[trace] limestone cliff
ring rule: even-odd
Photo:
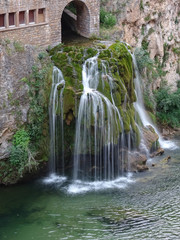
[[[38,165],[48,159],[47,155],[48,148],[46,144],[48,135],[48,126],[47,122],[48,114],[48,106],[47,102],[49,101],[48,82],[45,77],[51,68],[48,55],[39,48],[28,45],[23,45],[19,42],[12,42],[7,39],[0,42],[0,184],[16,183],[23,175],[31,170]],[[12,163],[10,155],[15,153],[13,162]],[[17,135],[17,139],[13,142],[15,132]],[[21,144],[16,148],[16,140]],[[46,143],[42,142],[46,137]],[[35,155],[38,162],[35,161]],[[44,90],[48,95],[44,94]],[[42,151],[41,147],[45,147]],[[25,157],[28,161],[24,161]]]
[[[127,0],[120,1],[116,0],[112,1],[108,0],[101,0],[101,7],[105,8],[105,10],[109,11],[116,15],[117,20],[117,24],[115,28],[111,30],[114,39],[122,40],[128,43],[135,48],[140,47],[144,43],[147,47],[150,54],[151,60],[158,56],[160,63],[165,62],[163,71],[166,71],[166,79],[171,86],[176,87],[176,82],[180,79],[179,75],[180,63],[179,57],[180,37],[180,4],[179,0]],[[159,87],[159,81],[156,81],[154,88]]]
[[[31,69],[34,63],[36,56],[37,58],[35,48],[29,46],[23,47],[19,45],[14,44],[7,40],[8,41],[2,41],[0,45],[0,160],[4,159],[9,157],[9,150],[11,143],[12,136],[17,128],[17,123],[21,124],[27,122],[27,114],[29,107],[27,99],[27,94],[28,86],[19,80],[27,76],[31,73]]]

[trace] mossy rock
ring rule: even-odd
[[[98,61],[99,77],[99,83],[97,89],[102,94],[113,104],[113,99],[116,106],[119,110],[123,121],[125,133],[129,133],[132,128],[137,140],[137,147],[140,140],[140,135],[134,119],[135,117],[135,112],[132,104],[136,99],[134,88],[133,77],[132,57],[127,48],[123,43],[117,42],[111,45],[108,49],[103,49],[99,50]],[[83,47],[66,47],[63,49],[61,45],[61,52],[57,51],[52,57],[54,64],[62,71],[65,81],[65,88],[63,94],[64,98],[63,102],[64,106],[63,114],[64,118],[65,132],[65,149],[67,148],[67,156],[70,157],[73,153],[75,129],[75,125],[73,125],[77,116],[76,116],[81,96],[83,92],[82,77],[82,66],[86,59],[96,56],[98,52],[97,48],[90,48],[86,49]],[[113,130],[115,138],[113,143],[116,143],[119,136],[122,131],[120,122],[118,122],[118,126],[114,126]],[[94,130],[94,119],[92,114],[90,125],[86,128]],[[90,149],[86,149],[85,154],[93,153],[93,145]],[[105,120],[106,122],[108,117],[106,106],[104,110]],[[114,111],[114,118],[118,117],[116,112]],[[104,65],[106,68],[106,72],[108,75],[100,73],[105,73]],[[71,138],[72,144],[67,138]],[[105,100],[102,100],[105,107]],[[93,143],[93,138],[91,140]]]
[[[109,58],[107,59],[111,58],[111,51],[107,49],[103,50],[99,53],[99,54],[98,58],[103,59],[103,60]]]
[[[59,44],[53,48],[49,50],[49,55],[52,56],[56,54],[57,52],[62,51],[63,45],[64,44],[59,43],[61,44]]]
[[[115,103],[115,104],[117,107],[121,106],[121,98],[120,91],[116,91],[113,95]]]
[[[52,56],[52,61],[53,61],[55,66],[56,66],[60,69],[62,70],[67,64],[68,60],[68,56],[67,53],[63,53],[59,52],[58,53]]]
[[[76,49],[76,47],[72,46],[66,46],[62,48],[63,50],[63,52],[69,53],[70,52],[74,52]]]
[[[130,117],[128,112],[127,111],[123,111],[122,117],[124,125],[124,129],[126,133],[130,131]]]
[[[70,110],[74,111],[72,112],[75,113],[75,93],[72,87],[68,87],[64,89],[63,95],[64,95],[63,100],[64,116],[65,119],[65,114],[67,114]]]
[[[85,60],[92,57],[96,56],[98,52],[97,49],[93,48],[88,48],[86,52]]]

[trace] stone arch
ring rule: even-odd
[[[69,22],[69,27],[80,35],[85,37],[89,37],[91,33],[91,29],[90,31],[91,25],[91,15],[90,10],[85,2],[80,0],[71,0],[65,5],[61,15],[61,28],[63,31],[63,25],[62,21],[64,17],[65,18],[67,19],[65,20]],[[76,10],[76,13],[74,13],[67,8],[70,4],[73,4]]]

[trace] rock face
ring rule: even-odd
[[[164,152],[165,151],[161,148],[158,148],[157,150],[157,145],[159,137],[157,133],[154,130],[152,126],[147,126],[143,128],[142,131],[143,138],[140,145],[138,153],[137,151],[130,153],[129,157],[130,163],[130,170],[136,172],[136,171],[141,172],[149,169],[148,168],[146,165],[147,157],[147,155],[146,157],[147,152],[153,152],[151,155],[151,157],[162,155]]]
[[[11,144],[11,140],[14,133],[17,127],[17,125],[21,125],[27,121],[27,114],[29,106],[27,99],[27,93],[28,87],[21,79],[27,76],[31,73],[31,69],[37,57],[36,48],[29,46],[18,46],[6,41],[2,41],[0,45],[0,160],[5,159],[9,157],[9,151]]]
[[[123,1],[119,2],[118,0],[113,1],[107,0],[109,1],[102,1],[101,6],[107,10],[112,12],[116,15],[118,22],[116,31],[114,34],[114,39],[122,40],[128,43],[134,47],[140,47],[143,42],[147,43],[148,50],[150,53],[150,57],[153,59],[158,56],[161,62],[166,62],[163,70],[167,72],[166,79],[170,85],[176,88],[176,83],[179,78],[179,55],[175,49],[179,49],[180,41],[180,4],[179,0],[137,0]],[[158,81],[155,87],[158,87]]]
[[[143,132],[144,140],[146,146],[149,151],[151,152],[155,150],[156,146],[155,146],[158,141],[159,137],[157,133],[155,131],[152,126],[148,125],[150,126],[146,126],[146,128],[143,128]]]

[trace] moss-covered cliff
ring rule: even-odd
[[[96,46],[87,49],[83,47],[64,47],[60,45],[50,51],[54,65],[61,69],[65,80],[65,86],[63,94],[63,101],[64,107],[63,111],[64,125],[65,160],[66,164],[72,165],[72,158],[74,151],[75,129],[75,123],[76,122],[80,99],[83,92],[82,75],[82,65],[87,59],[92,57],[97,56],[99,76],[97,90],[105,96],[110,102],[115,104],[119,111],[123,121],[123,129],[120,125],[116,131],[116,138],[118,138],[123,131],[126,135],[132,130],[135,139],[133,146],[138,146],[140,141],[139,132],[135,123],[135,113],[133,104],[136,100],[134,89],[133,76],[133,64],[131,55],[128,50],[128,46],[124,43],[116,42],[109,47],[99,44]],[[93,136],[93,120],[92,122],[92,134]],[[86,153],[91,151],[87,149]],[[102,74],[105,70],[106,74]],[[91,140],[93,144],[93,140]]]
[[[23,101],[16,106],[14,101],[11,106],[16,110],[14,117],[14,126],[11,131],[11,135],[8,139],[9,143],[6,156],[0,160],[0,184],[11,184],[38,173],[38,171],[44,167],[48,168],[48,160],[50,153],[49,142],[50,144],[49,133],[49,117],[48,113],[50,92],[51,90],[53,65],[61,69],[65,82],[65,87],[63,93],[63,114],[64,136],[64,147],[65,169],[70,170],[73,166],[72,158],[74,153],[76,121],[77,119],[80,100],[84,90],[82,80],[82,71],[83,63],[88,59],[97,55],[99,78],[97,87],[97,91],[108,99],[109,102],[117,108],[122,118],[122,123],[117,124],[117,128],[114,128],[116,139],[113,144],[117,144],[119,136],[123,133],[125,139],[124,148],[128,147],[128,136],[132,135],[131,144],[131,148],[137,148],[140,142],[140,138],[139,131],[135,122],[135,112],[133,104],[136,100],[134,89],[133,76],[134,78],[132,58],[127,45],[121,42],[117,42],[108,47],[98,44],[88,48],[83,47],[67,46],[59,45],[52,49],[49,54],[40,51],[37,55],[37,60],[33,62],[31,74],[22,76],[18,81],[20,88],[26,88],[26,92],[25,97],[27,105],[27,115],[25,121],[21,121],[22,115],[16,113],[23,104]],[[82,150],[87,154],[94,154],[93,149]],[[56,114],[59,119],[61,115],[60,108],[58,108]],[[94,125],[92,117],[91,126],[88,127],[93,132]],[[107,120],[107,113],[105,109],[105,123]],[[12,94],[16,93],[12,87]],[[2,132],[7,133],[2,127]],[[58,90],[60,93],[61,87]],[[18,94],[16,98],[18,101]]]

